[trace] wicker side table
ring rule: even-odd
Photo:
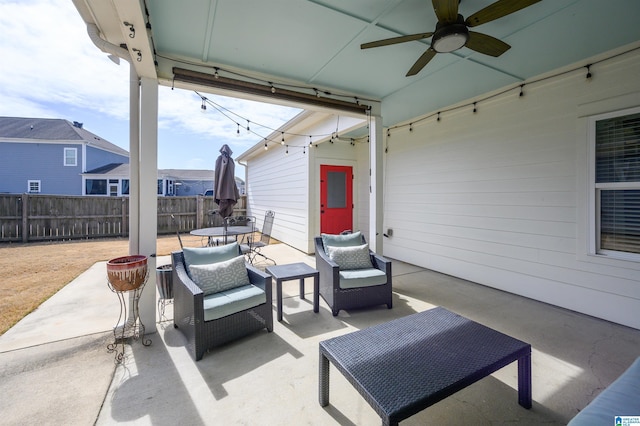
[[[269,266],[264,270],[268,273],[276,280],[277,302],[277,309],[278,321],[282,321],[283,316],[282,309],[282,281],[300,279],[300,298],[305,300],[304,291],[304,278],[313,277],[314,281],[313,304],[313,312],[319,313],[319,272],[315,269],[308,265],[302,262],[290,264]]]

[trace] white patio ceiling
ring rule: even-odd
[[[435,30],[436,19],[430,0],[144,0],[140,3],[127,0],[73,0],[86,22],[96,23],[104,39],[115,45],[126,45],[128,50],[139,49],[142,53],[141,62],[133,61],[140,76],[159,77],[161,84],[173,85],[173,66],[212,74],[217,66],[222,76],[240,79],[250,76],[279,85],[285,83],[382,101],[383,124],[388,126],[509,85],[517,85],[536,75],[570,64],[577,64],[595,55],[640,40],[640,0],[544,0],[523,10],[472,29],[499,38],[513,47],[497,59],[463,48],[450,54],[438,54],[423,70],[413,77],[404,77],[409,68],[428,47],[431,39],[365,50],[360,50],[360,44],[380,39]],[[494,0],[462,0],[458,11],[466,17],[490,4]],[[129,27],[124,22],[134,23],[137,35],[131,39]],[[150,27],[145,38],[143,28],[147,21]]]

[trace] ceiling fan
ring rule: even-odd
[[[431,45],[413,65],[405,76],[413,76],[422,70],[437,53],[448,53],[466,47],[480,53],[496,57],[501,55],[508,50],[511,46],[498,39],[488,35],[472,31],[468,29],[503,17],[534,4],[542,0],[499,0],[470,16],[465,20],[462,15],[458,14],[458,8],[460,0],[432,0],[434,10],[438,20],[435,31],[390,38],[362,44],[360,49],[365,49],[403,43],[432,37]]]

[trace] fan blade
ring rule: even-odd
[[[416,74],[422,70],[433,58],[437,52],[431,48],[427,49],[415,63],[407,73],[406,76],[412,76]]]
[[[499,0],[468,17],[464,23],[469,27],[474,27],[498,19],[532,5],[542,0]]]
[[[384,46],[402,43],[410,41],[418,40],[431,37],[433,34],[433,32],[424,33],[402,36],[381,40],[376,41],[362,44],[360,49],[365,49]]]
[[[477,32],[469,31],[469,38],[464,46],[477,52],[495,57],[498,57],[508,50],[511,46],[500,40],[491,36]]]
[[[453,23],[457,21],[459,0],[432,0],[434,10],[439,22],[443,24],[449,23]]]

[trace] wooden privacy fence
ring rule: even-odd
[[[0,194],[0,242],[23,242],[118,237],[128,236],[129,228],[129,197],[105,197],[16,194]],[[212,197],[196,196],[186,197],[158,197],[157,206],[158,234],[169,234],[177,231],[186,232],[198,228],[222,225],[222,218],[213,212],[218,208]],[[241,215],[246,214],[246,197],[241,197],[234,209],[234,214]]]

